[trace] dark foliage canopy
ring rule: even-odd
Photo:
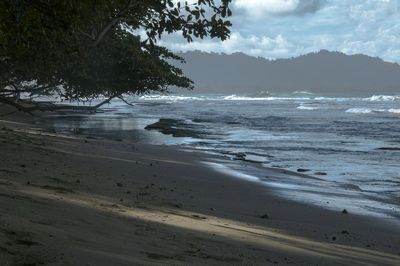
[[[207,36],[224,40],[229,37],[231,24],[226,18],[232,15],[229,7],[231,0],[198,0],[194,1],[150,0],[17,0],[1,0],[0,5],[0,102],[7,103],[23,109],[18,103],[21,94],[31,97],[47,95],[59,95],[62,99],[86,101],[99,97],[113,98],[125,95],[146,93],[152,91],[164,91],[170,86],[192,88],[192,81],[185,77],[181,70],[170,64],[171,60],[183,60],[164,47],[157,45],[157,40],[165,34],[179,32],[189,43],[195,38],[203,38]]]

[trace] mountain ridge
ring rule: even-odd
[[[292,58],[271,60],[266,58],[249,56],[243,53],[224,54],[210,53],[198,51],[193,51],[177,54],[186,59],[186,64],[178,64],[183,70],[185,74],[195,82],[195,89],[192,93],[229,93],[252,94],[268,93],[275,94],[288,94],[297,91],[308,91],[312,93],[324,95],[339,95],[346,96],[400,93],[400,64],[387,62],[379,58],[361,54],[349,55],[339,52],[322,50]]]

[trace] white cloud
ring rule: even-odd
[[[277,15],[298,14],[311,12],[315,11],[320,7],[321,1],[319,0],[236,0],[233,6],[240,10],[241,9],[245,10],[247,13],[256,17],[261,17],[267,15]]]
[[[299,0],[238,0],[234,3],[236,7],[245,9],[248,12],[259,16],[266,13],[284,13],[296,10]]]
[[[223,42],[212,40],[202,40],[189,43],[180,41],[179,38],[170,38],[159,43],[165,45],[175,51],[182,51],[199,50],[209,52],[227,53],[228,54],[238,52],[243,52],[255,56],[259,56],[273,58],[285,56],[293,45],[289,42],[280,34],[274,37],[260,36],[251,35],[247,36],[243,36],[237,32],[231,33],[231,38]]]

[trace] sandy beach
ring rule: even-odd
[[[209,160],[206,155],[193,152],[188,153],[175,148],[93,138],[80,135],[61,135],[48,132],[29,124],[29,116],[2,116],[0,123],[0,265],[277,265],[400,265],[400,228],[396,223],[383,219],[371,218],[342,212],[347,206],[335,211],[328,210],[283,199],[272,195],[270,188],[223,174],[203,165]],[[264,174],[274,175],[273,171]]]

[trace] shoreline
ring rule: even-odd
[[[188,265],[272,265],[278,263],[282,265],[396,265],[400,260],[400,227],[381,219],[341,213],[276,197],[269,188],[217,172],[198,163],[209,160],[205,154],[186,152],[170,147],[89,138],[79,135],[66,136],[32,129],[32,125],[0,121],[0,195],[1,201],[0,260],[12,263],[34,263],[48,265]]]

